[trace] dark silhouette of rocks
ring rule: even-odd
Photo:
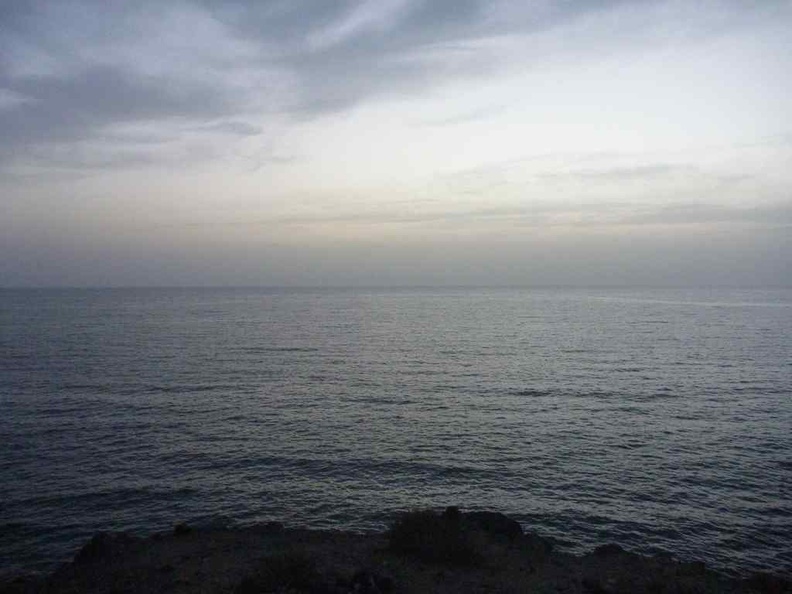
[[[634,554],[615,544],[602,545],[587,555],[577,556],[554,550],[551,542],[523,528],[513,520],[496,512],[464,512],[452,506],[443,512],[415,511],[401,515],[386,533],[374,534],[290,529],[276,523],[237,529],[220,528],[200,529],[177,523],[172,531],[143,538],[120,533],[98,533],[78,551],[72,562],[64,564],[49,576],[21,576],[0,582],[0,594],[131,593],[236,593],[281,592],[323,594],[350,594],[503,592],[507,593],[562,592],[566,594],[701,593],[792,593],[789,579],[761,573],[742,579],[727,577],[699,563],[678,562],[669,555],[650,557]]]
[[[516,521],[499,512],[485,511],[476,511],[467,513],[462,516],[464,522],[465,522],[473,528],[494,535],[511,539],[517,539],[523,535],[523,531],[521,525]]]
[[[178,523],[174,525],[173,534],[175,536],[183,536],[191,533],[193,529],[188,524],[184,523]]]
[[[118,557],[123,555],[140,540],[140,539],[125,533],[117,533],[99,532],[92,537],[87,544],[82,547],[75,557],[75,564],[86,564],[98,561],[110,561],[114,557]]]

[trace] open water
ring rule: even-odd
[[[0,290],[0,568],[47,568],[68,558],[96,530],[156,531],[178,522],[243,524],[274,519],[296,526],[378,530],[400,509],[449,506],[503,511],[574,552],[612,541],[638,552],[664,552],[741,572],[763,569],[789,573],[792,566],[792,290],[508,289],[301,290],[241,289],[111,289],[102,290]]]

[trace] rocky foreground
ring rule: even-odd
[[[197,530],[178,524],[171,533],[142,538],[120,533],[98,533],[68,562],[47,577],[17,577],[0,584],[0,593],[222,593],[249,594],[263,592],[332,594],[348,593],[377,594],[497,592],[510,593],[555,592],[570,594],[755,592],[760,593],[792,592],[792,583],[783,577],[758,574],[746,579],[729,578],[706,568],[702,563],[682,563],[665,556],[646,557],[628,553],[616,545],[605,545],[581,557],[554,551],[551,542],[531,533],[524,533],[518,523],[501,514],[490,512],[463,513],[454,507],[440,513],[427,511],[407,513],[384,534],[358,534],[346,532],[288,529],[274,523],[241,529]]]

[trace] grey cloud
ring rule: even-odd
[[[0,111],[0,134],[4,141],[0,161],[23,154],[29,147],[44,143],[90,140],[116,124],[180,117],[190,125],[241,136],[257,134],[252,125],[241,123],[250,104],[283,90],[267,87],[267,72],[283,73],[294,85],[283,102],[273,108],[295,117],[310,117],[341,110],[382,95],[412,93],[458,77],[483,76],[509,63],[510,56],[483,49],[482,41],[506,35],[527,35],[557,28],[602,11],[619,9],[627,0],[609,0],[550,3],[540,11],[532,4],[478,0],[406,0],[383,27],[361,27],[321,45],[311,40],[345,20],[360,4],[351,0],[251,0],[115,3],[87,0],[65,3],[45,0],[0,3],[0,87],[27,99]],[[197,12],[212,24],[212,30],[225,41],[216,46],[184,29],[161,57],[142,50],[155,41],[144,38],[151,15],[169,14],[172,27],[179,27],[179,15]],[[734,19],[753,12],[771,15],[770,9],[744,9],[740,3],[727,3],[724,10]],[[117,38],[132,48],[128,53],[105,52]],[[46,73],[35,75],[21,67],[40,60]],[[643,6],[664,6],[663,0],[647,0]],[[145,76],[143,72],[160,68],[160,76]],[[244,45],[243,54],[233,48]]]
[[[780,202],[748,208],[711,204],[698,204],[684,203],[651,208],[638,204],[613,201],[593,204],[540,202],[469,209],[457,209],[412,211],[408,208],[397,210],[312,213],[274,216],[257,220],[231,220],[181,225],[185,227],[261,227],[308,226],[341,223],[356,225],[446,225],[452,227],[491,221],[501,224],[507,223],[514,227],[582,227],[711,224],[748,224],[774,228],[792,225],[792,202]]]
[[[589,14],[624,4],[624,0],[554,4],[546,11],[521,10],[512,18],[499,20],[491,17],[491,2],[483,0],[411,0],[387,28],[362,30],[318,51],[309,42],[311,35],[346,15],[356,3],[328,3],[321,0],[302,0],[287,4],[283,2],[255,2],[238,0],[213,8],[215,15],[248,39],[263,44],[265,60],[272,60],[293,72],[300,82],[293,109],[299,115],[312,116],[348,108],[371,97],[389,93],[408,93],[460,76],[484,75],[499,67],[503,56],[488,55],[480,45],[481,40],[511,33],[529,33],[556,27]]]
[[[93,67],[73,78],[62,80],[53,78],[20,81],[13,90],[36,99],[8,114],[2,123],[6,138],[12,139],[30,135],[71,135],[72,131],[88,127],[100,127],[107,122],[120,123],[138,120],[158,119],[165,117],[222,114],[230,107],[228,99],[210,86],[185,83],[171,84],[167,81],[144,78],[110,66]]]
[[[715,176],[701,172],[698,168],[689,165],[660,163],[641,165],[617,166],[609,165],[608,162],[621,159],[622,155],[607,152],[571,155],[550,154],[491,163],[444,175],[435,181],[456,194],[472,194],[483,195],[498,187],[509,186],[514,187],[523,186],[528,181],[550,184],[583,183],[591,185],[598,183],[607,184],[637,181],[655,181],[680,177],[714,178],[718,181],[739,182],[747,176]],[[584,169],[574,167],[583,163],[593,163],[592,167]]]
[[[230,109],[229,99],[223,93],[208,85],[190,84],[170,84],[166,81],[147,79],[113,67],[106,66],[92,68],[75,77],[62,79],[50,78],[27,79],[15,82],[13,90],[32,99],[14,108],[0,111],[0,133],[4,140],[4,148],[0,150],[0,156],[8,158],[42,142],[78,141],[100,134],[106,126],[145,120],[159,120],[175,117],[208,117],[221,115]]]
[[[742,143],[737,144],[738,147],[752,148],[759,147],[761,148],[766,147],[784,147],[782,148],[792,147],[792,132],[784,132],[768,137],[764,138],[756,142]]]
[[[447,222],[456,222],[519,217],[526,217],[532,210],[524,208],[507,206],[455,211],[406,212],[402,211],[381,212],[342,212],[312,213],[275,216],[266,219],[238,221],[240,220],[218,221],[183,225],[189,227],[224,226],[257,227],[262,226],[270,226],[281,227],[285,225],[319,225],[335,223],[343,223],[367,225],[376,224],[386,225],[397,224],[417,224]],[[553,208],[546,209],[541,207],[533,210],[539,213]]]
[[[433,127],[439,127],[450,126],[484,120],[504,112],[504,106],[491,106],[447,117],[422,121],[417,123],[418,126]]]
[[[658,225],[744,223],[780,227],[792,225],[792,202],[777,202],[779,203],[758,205],[754,207],[741,207],[713,204],[676,204],[653,209],[647,212],[625,217],[622,223],[634,225],[646,225],[651,224]]]
[[[204,125],[222,133],[244,137],[261,132],[238,119],[249,97],[220,66],[227,66],[229,46],[207,48],[196,55],[195,50],[202,43],[214,43],[214,39],[190,38],[191,31],[178,31],[175,38],[166,40],[163,53],[151,52],[145,48],[156,47],[162,31],[152,30],[146,39],[147,29],[161,22],[179,23],[177,10],[193,10],[188,3],[151,3],[144,1],[133,5],[88,0],[66,3],[43,1],[4,3],[0,17],[0,88],[24,99],[0,110],[0,167],[10,163],[47,165],[48,148],[103,142],[119,155],[131,147],[140,152],[140,138],[114,132],[112,128],[143,123],[162,126],[150,139],[151,149]],[[134,156],[129,163],[147,161],[147,157]],[[77,157],[75,167],[83,167],[85,160]],[[210,18],[200,20],[213,30]],[[184,26],[189,26],[196,20],[193,14]]]
[[[557,173],[540,173],[537,177],[544,181],[581,181],[585,182],[594,181],[621,181],[655,179],[672,176],[698,174],[699,170],[695,167],[684,165],[655,164],[624,167],[615,167],[598,170],[594,169],[586,170],[574,170]]]
[[[361,3],[354,0],[331,2],[324,0],[232,0],[220,3],[209,0],[200,3],[217,18],[238,31],[246,37],[267,44],[277,44],[278,51],[286,55],[300,52],[309,53],[314,50],[306,42],[310,36],[342,20]],[[346,38],[343,43],[332,44],[333,52],[343,54],[390,50],[419,42],[432,42],[460,36],[458,31],[479,22],[485,4],[484,0],[410,0],[399,23],[385,30],[374,33],[364,31]]]
[[[203,126],[198,130],[202,131],[241,136],[255,136],[261,134],[263,130],[260,126],[256,126],[245,122],[237,121],[225,121]]]
[[[230,0],[223,2],[212,0],[199,0],[198,4],[208,11],[217,19],[246,37],[260,40],[275,47],[274,52],[286,51],[302,42],[307,34],[342,18],[344,14],[357,4],[354,0],[340,0],[333,2],[322,0]]]
[[[282,166],[295,164],[301,162],[302,158],[291,155],[283,155],[264,154],[260,155],[256,155],[244,158],[250,166],[246,169],[250,173],[257,171],[269,166]]]
[[[320,225],[338,223],[344,223],[356,225],[390,225],[440,223],[457,223],[490,220],[521,219],[526,221],[531,220],[538,224],[544,220],[537,219],[551,213],[564,212],[565,208],[552,205],[539,205],[532,207],[506,206],[461,210],[410,212],[406,209],[397,211],[369,211],[312,213],[274,216],[266,219],[252,220],[231,220],[179,225],[185,227],[212,227],[216,226],[249,227],[282,227],[286,225]]]
[[[566,169],[559,172],[538,172],[526,174],[532,179],[540,182],[554,184],[576,183],[595,184],[607,184],[637,182],[659,182],[683,179],[687,181],[694,180],[718,184],[734,184],[750,180],[754,176],[747,174],[726,174],[709,172],[692,165],[659,163],[653,164],[621,166],[605,166],[582,169],[571,168],[572,163],[588,160],[584,155],[573,159],[566,159]],[[486,189],[500,183],[506,183],[504,176],[509,169],[527,164],[530,160],[520,160],[515,162],[489,166],[457,175],[453,180],[460,184],[480,189]],[[535,169],[540,165],[541,157],[533,160]],[[596,161],[596,156],[592,156],[589,160]]]

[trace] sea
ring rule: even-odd
[[[464,510],[499,510],[568,551],[580,553],[609,542],[639,553],[667,553],[738,575],[758,570],[792,574],[792,289],[522,288],[220,288],[0,289],[0,571],[48,570],[69,559],[96,531],[158,532],[184,521],[196,526],[240,526],[276,520],[288,526],[361,531],[383,530],[401,511],[457,505]]]

